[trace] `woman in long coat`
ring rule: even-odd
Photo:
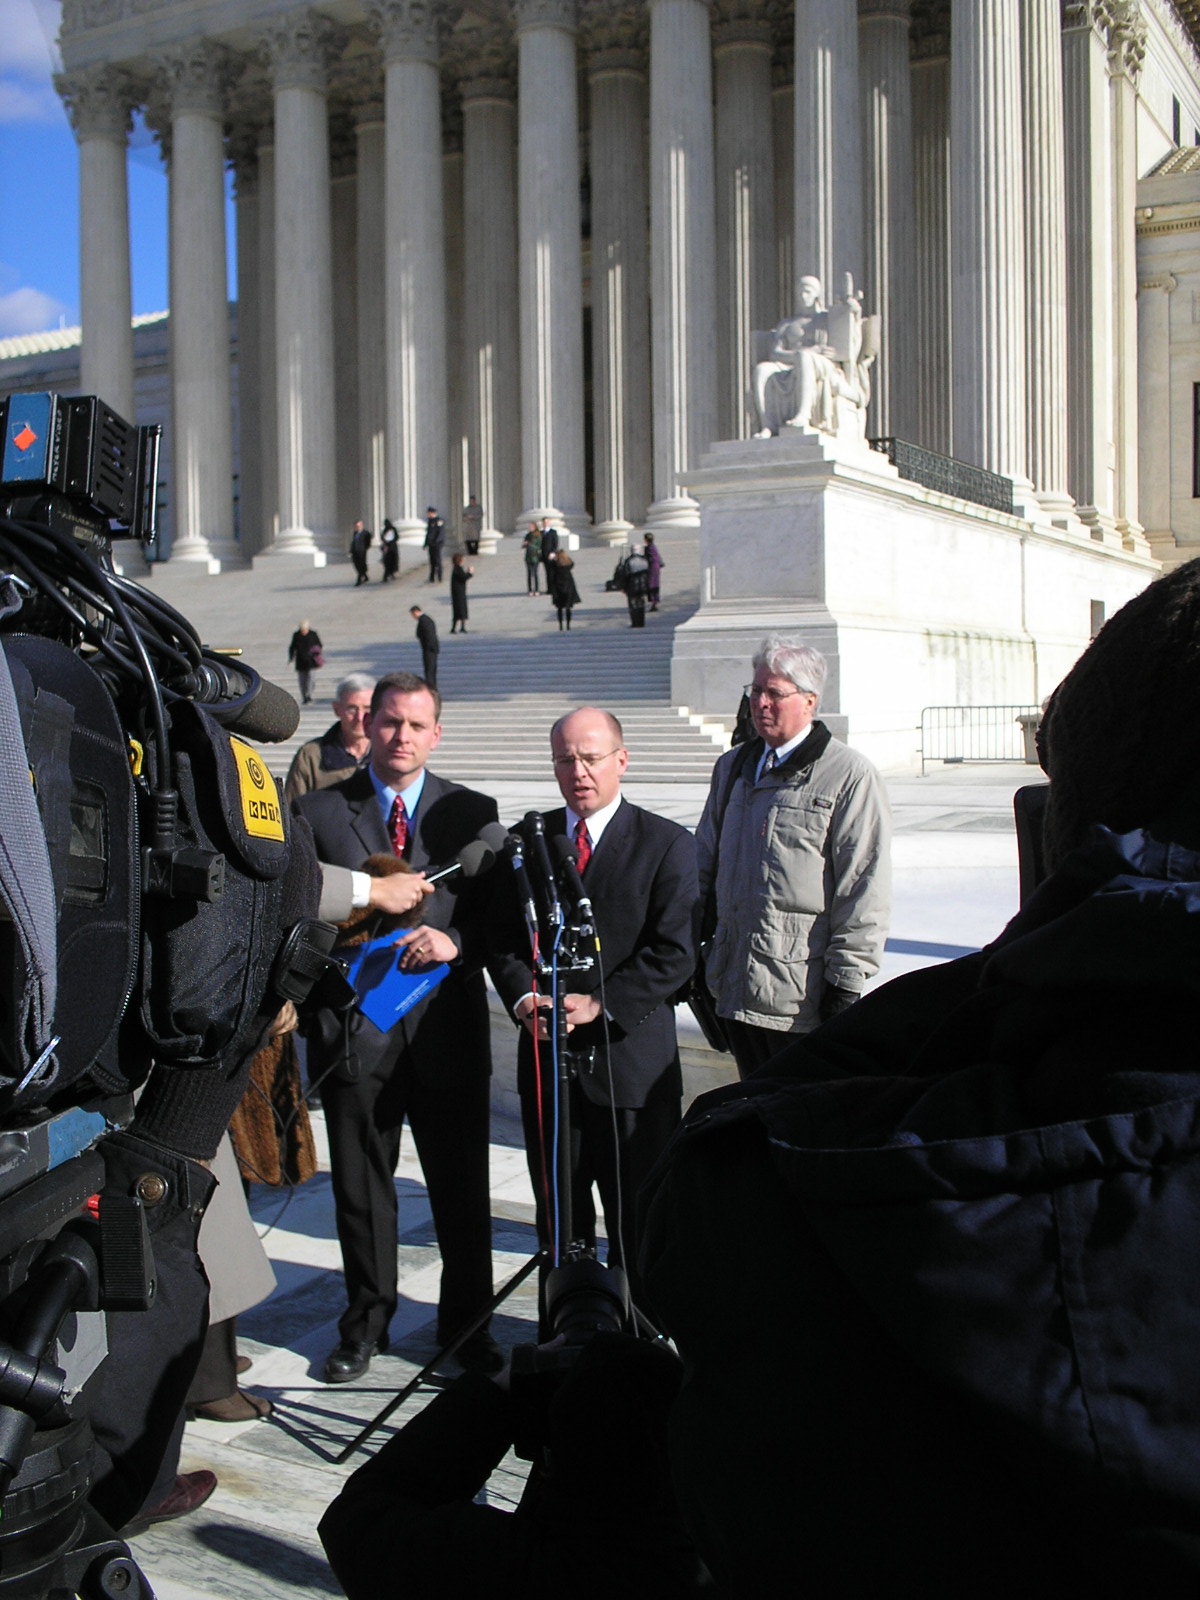
[[[465,567],[463,555],[461,553],[453,555],[450,579],[450,588],[452,611],[452,622],[451,633],[458,631],[465,634],[468,617],[467,584],[473,574],[473,567]]]
[[[566,549],[560,549],[555,554],[548,567],[551,598],[556,610],[559,630],[563,631],[565,618],[566,631],[570,631],[572,607],[580,603],[580,597],[573,575],[573,562]]]

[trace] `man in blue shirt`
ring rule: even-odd
[[[438,1337],[445,1341],[492,1296],[488,1154],[490,1053],[489,1016],[483,977],[485,892],[481,883],[455,877],[441,881],[425,901],[422,924],[402,936],[405,969],[418,971],[448,963],[450,975],[385,1034],[355,1013],[350,1037],[331,1013],[310,1034],[310,1075],[322,1077],[337,1225],[346,1281],[347,1308],[339,1322],[340,1342],[325,1364],[326,1382],[347,1382],[361,1375],[388,1343],[388,1325],[397,1303],[395,1170],[406,1116],[423,1168],[443,1265],[438,1312]],[[450,862],[497,814],[495,800],[436,776],[426,765],[440,738],[440,696],[422,678],[394,672],[378,680],[367,724],[369,762],[344,783],[300,798],[295,809],[311,824],[320,861],[352,871],[355,906],[368,904],[369,875],[361,870],[373,855],[399,856],[415,870]],[[458,1352],[462,1364],[496,1370],[503,1360],[485,1328]]]

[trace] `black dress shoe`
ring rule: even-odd
[[[478,1372],[488,1374],[499,1372],[503,1367],[507,1358],[501,1348],[486,1329],[479,1329],[454,1354],[464,1371]]]
[[[385,1334],[377,1340],[342,1340],[327,1358],[322,1379],[329,1384],[345,1383],[354,1380],[367,1372],[373,1355],[384,1353],[388,1347],[388,1340]]]

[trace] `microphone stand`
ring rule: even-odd
[[[570,1094],[565,993],[557,984],[550,1021],[557,1094],[555,1174],[559,1197],[559,1238],[568,1240],[556,1263],[549,1248],[539,1248],[489,1301],[409,1380],[333,1459],[335,1464],[344,1465],[375,1431],[383,1425],[418,1387],[431,1385],[436,1369],[449,1357],[456,1353],[539,1267],[554,1268],[583,1258],[588,1250],[581,1240],[573,1239],[573,1223]],[[579,952],[579,942],[586,932],[594,940],[595,929],[585,916],[576,927],[567,922],[554,930],[560,934],[559,945],[568,945],[567,965],[553,948],[549,962],[541,952],[540,939],[535,943],[531,929],[531,963],[535,978],[540,981],[571,973],[590,970],[594,963],[593,955]]]

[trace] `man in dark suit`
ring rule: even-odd
[[[323,1085],[337,1223],[349,1304],[339,1323],[340,1341],[325,1363],[326,1382],[345,1382],[362,1375],[374,1354],[387,1349],[388,1326],[397,1301],[397,1207],[394,1183],[402,1124],[407,1115],[423,1169],[443,1264],[438,1314],[438,1337],[446,1341],[492,1294],[488,1149],[490,1053],[489,1017],[483,972],[485,886],[458,877],[442,881],[425,901],[424,921],[397,941],[406,944],[401,966],[417,971],[447,962],[450,975],[385,1034],[360,1015],[348,1049],[340,1024],[326,1016],[319,1040],[310,1040],[313,1077],[332,1068]],[[373,854],[401,855],[415,869],[447,863],[497,815],[495,800],[437,777],[425,766],[440,737],[440,699],[422,678],[394,672],[378,680],[368,721],[370,761],[340,785],[300,797],[296,808],[312,827],[320,861],[355,871]],[[496,1371],[503,1358],[485,1328],[459,1352],[463,1364]],[[368,903],[358,884],[354,904]]]
[[[435,621],[419,606],[415,605],[410,608],[410,613],[416,622],[416,637],[422,652],[423,666],[423,675],[430,688],[437,689],[437,669],[440,646]]]
[[[541,559],[546,578],[547,592],[550,593],[552,564],[560,543],[558,530],[552,526],[549,518],[542,517],[540,533],[541,541]]]
[[[570,1106],[573,1129],[573,1221],[576,1238],[594,1243],[593,1181],[599,1189],[608,1231],[610,1262],[625,1264],[637,1300],[635,1218],[636,1194],[680,1119],[682,1084],[672,999],[694,967],[693,919],[698,896],[695,846],[691,835],[677,824],[623,800],[619,785],[628,763],[620,723],[605,711],[584,707],[559,720],[550,734],[555,774],[567,808],[550,812],[545,820],[548,835],[566,835],[577,848],[582,879],[595,911],[602,965],[563,978],[569,1045],[574,1061]],[[517,1072],[528,1156],[537,1201],[539,1237],[547,1239],[532,1029],[538,1028],[545,1126],[553,1073],[545,1013],[550,997],[539,997],[536,1025],[528,947],[515,920],[503,922],[506,932],[490,969],[500,994],[522,1027]]]
[[[430,505],[427,510],[425,547],[429,557],[429,582],[441,582],[443,575],[442,557],[445,540],[445,522],[437,513],[436,507]]]

